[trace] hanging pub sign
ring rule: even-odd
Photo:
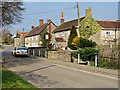
[[[44,38],[47,42],[48,41],[50,40],[50,34],[49,33],[45,33]]]

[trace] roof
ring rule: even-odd
[[[76,20],[72,20],[64,23],[60,25],[55,29],[54,29],[53,33],[60,32],[58,31],[70,30],[74,24],[74,26],[78,26],[78,19],[74,19]],[[97,23],[103,28],[120,28],[120,21],[112,21],[100,20],[96,20]],[[86,17],[82,17],[81,19],[80,17],[80,23],[84,18]]]
[[[55,29],[54,30],[53,32],[57,32],[65,30],[68,30],[72,28],[72,26],[77,26],[78,24],[78,19],[75,19],[64,23],[60,25]],[[80,21],[81,21],[86,17],[82,17],[81,19],[80,17]]]
[[[97,23],[103,28],[120,28],[120,21],[110,21],[100,20],[96,20]]]
[[[20,38],[20,34],[19,34],[15,37],[13,38]]]
[[[26,36],[27,37],[28,37],[40,34],[43,30],[47,27],[48,23],[46,23],[40,26],[38,26],[32,29]]]
[[[57,37],[54,39],[58,42],[64,42],[66,41],[62,38],[64,37]]]

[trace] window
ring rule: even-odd
[[[108,31],[107,30],[106,35],[110,35],[110,31]]]
[[[68,31],[68,37],[70,35],[70,31]]]
[[[33,36],[32,39],[33,41]]]
[[[37,37],[36,35],[36,39],[37,41]]]
[[[62,36],[64,36],[64,32],[60,32],[62,33]]]
[[[57,37],[59,37],[59,33],[57,31],[56,36]]]

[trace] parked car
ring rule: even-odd
[[[12,55],[16,56],[19,55],[26,55],[27,57],[28,53],[28,49],[25,47],[15,47],[13,51],[12,50]]]

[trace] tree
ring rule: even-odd
[[[76,46],[72,44],[73,40],[73,37],[74,39],[77,35],[76,29],[75,26],[72,26],[72,29],[70,31],[70,35],[68,39],[68,47],[73,50],[76,50],[78,48],[74,47]]]
[[[88,40],[82,37],[80,37],[80,44],[79,41],[79,37],[77,35],[73,40],[72,44],[75,45],[75,46],[78,50],[80,48],[91,47],[95,47],[97,44],[96,43],[91,41],[92,40]]]
[[[47,33],[47,29],[48,28],[44,29],[41,33],[40,41],[42,42],[41,46],[46,47],[47,43],[47,42],[44,38],[45,33]],[[49,39],[48,44],[50,43],[52,36],[51,34],[50,37],[50,41]]]
[[[3,2],[2,3],[2,24],[3,26],[7,26],[11,24],[15,24],[17,22],[21,22],[22,18],[21,15],[22,17],[22,11],[23,11],[26,9],[21,6],[23,6],[23,2],[18,2],[15,0],[11,2],[8,2],[8,0]]]
[[[2,29],[2,43],[5,44],[3,43],[8,44],[12,44],[13,42],[12,35],[8,29],[7,28],[3,28],[5,29]]]

